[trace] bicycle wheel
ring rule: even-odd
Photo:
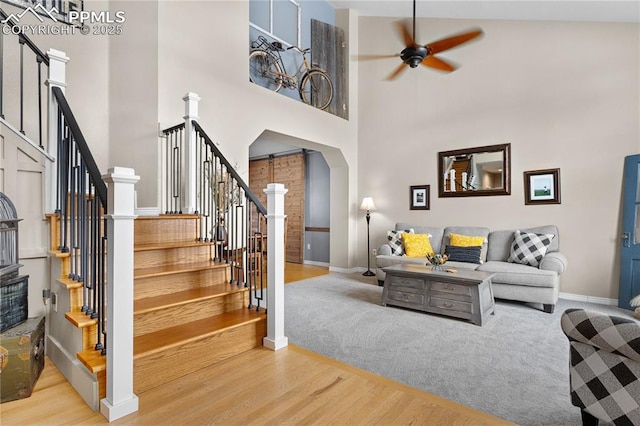
[[[311,105],[322,110],[326,109],[331,102],[333,97],[333,86],[330,78],[324,71],[316,69],[312,69],[303,76],[299,90],[302,101],[307,104]]]
[[[282,86],[282,80],[281,76],[282,72],[278,63],[271,60],[268,53],[262,50],[256,50],[250,53],[249,62],[250,81],[268,89],[278,92]]]

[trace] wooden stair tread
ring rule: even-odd
[[[223,331],[228,330],[247,323],[259,321],[267,318],[264,310],[257,313],[255,309],[243,308],[211,317],[172,327],[167,328],[151,333],[139,336],[134,338],[134,360],[143,357],[187,343],[199,340]]]
[[[61,278],[57,279],[58,283],[68,289],[72,289],[79,288],[83,287],[83,283],[69,278]]]
[[[136,244],[134,247],[134,252],[154,250],[158,250],[176,248],[192,247],[203,246],[210,246],[220,244],[213,242],[206,242],[194,240],[186,240],[184,241],[173,242],[159,243],[154,243]]]
[[[66,312],[65,317],[77,327],[82,328],[90,326],[97,324],[97,319],[93,319],[88,316],[83,312],[80,311],[76,312]]]
[[[63,252],[59,250],[50,250],[48,253],[56,258],[65,258],[70,257],[70,253],[68,252]]]
[[[77,358],[90,372],[95,373],[101,372],[106,370],[106,355],[101,355],[101,351],[97,350],[86,350],[77,353]]]
[[[226,295],[238,292],[249,291],[245,288],[234,284],[222,283],[208,286],[195,288],[179,292],[141,299],[134,301],[134,314],[139,314],[157,310],[163,308],[181,305],[189,302],[203,300]]]
[[[205,269],[225,268],[230,265],[223,262],[219,262],[211,260],[187,263],[165,265],[142,268],[134,268],[134,279],[139,278],[175,274],[185,272],[207,270]]]

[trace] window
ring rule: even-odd
[[[300,6],[295,0],[250,0],[250,25],[254,28],[277,40],[290,45],[300,45]]]

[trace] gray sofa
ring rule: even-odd
[[[553,234],[554,237],[538,267],[508,262],[515,230],[501,230],[491,231],[487,228],[479,227],[464,227],[454,226],[443,228],[397,223],[394,230],[413,229],[415,234],[430,234],[431,246],[436,253],[444,253],[452,233],[463,235],[486,237],[481,252],[481,264],[451,261],[446,264],[447,268],[460,269],[469,269],[494,273],[492,284],[494,297],[497,298],[542,304],[545,312],[552,313],[558,300],[560,276],[567,268],[567,259],[559,250],[559,235],[557,227],[552,225],[523,229],[521,231],[539,234]],[[376,263],[376,276],[380,285],[384,283],[385,276],[384,267],[402,263],[427,264],[426,258],[420,257],[416,258],[394,255],[389,244],[384,244],[377,250]]]

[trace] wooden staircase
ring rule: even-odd
[[[217,246],[213,243],[196,242],[199,215],[164,215],[154,217],[140,217],[135,220],[134,261],[134,392],[140,393],[217,362],[262,345],[262,340],[266,335],[266,314],[249,308],[249,289],[230,283],[230,265],[212,260]],[[72,281],[64,278],[58,282],[68,282],[68,289],[79,293],[71,298],[79,303],[66,316],[76,327],[83,328],[83,350],[77,354],[79,359],[98,379],[101,399],[106,395],[106,357],[94,350],[96,320],[88,320],[80,311],[82,288]]]

